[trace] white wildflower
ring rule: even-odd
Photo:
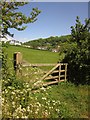
[[[51,101],[54,103],[55,101],[56,100]]]
[[[16,118],[19,118],[19,116],[16,116]]]
[[[27,110],[29,113],[30,111],[30,107],[28,105]]]
[[[38,101],[37,104],[40,108],[41,106],[41,105]]]
[[[38,114],[38,111],[35,111],[35,114]]]
[[[60,110],[58,109],[56,109],[56,112],[60,112]]]
[[[13,100],[12,105],[15,106],[15,102]]]
[[[48,98],[42,97],[42,100],[46,100]]]
[[[13,96],[14,94],[16,93],[12,91]]]

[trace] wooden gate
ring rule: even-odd
[[[13,65],[15,65],[14,68],[17,68],[17,69],[14,70],[18,71],[18,68],[19,67],[15,67],[20,65],[19,64],[23,67],[34,67],[49,66],[53,66],[53,68],[44,75],[41,79],[43,82],[44,80],[44,82],[43,86],[47,86],[48,85],[58,83],[64,81],[66,81],[67,77],[67,66],[68,64],[67,63],[63,63],[49,64],[41,64],[43,63],[39,64],[33,64],[25,63],[21,60],[22,56],[20,53],[21,52],[16,53],[15,54],[15,55],[14,54],[14,60],[16,64]],[[15,57],[16,56],[17,56],[19,57]]]

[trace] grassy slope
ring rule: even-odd
[[[55,53],[47,51],[43,51],[31,49],[22,47],[14,46],[9,46],[11,47],[7,48],[7,51],[9,55],[9,58],[12,59],[13,57],[13,53],[16,52],[21,52],[23,56],[23,59],[31,63],[56,63],[58,61],[59,57],[58,53]]]

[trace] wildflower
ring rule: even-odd
[[[51,101],[54,102],[55,102],[55,100]]]
[[[42,100],[46,100],[46,98],[44,97],[42,97]]]
[[[16,118],[19,118],[19,116],[16,116]]]
[[[35,114],[38,114],[38,111],[35,111]]]
[[[48,93],[45,94],[48,95]]]
[[[31,113],[34,111],[30,110],[30,114]]]
[[[52,87],[48,86],[47,89],[50,89]]]
[[[16,92],[12,92],[13,96],[15,93]]]
[[[7,87],[10,89],[12,89],[12,87],[10,86]]]
[[[34,72],[34,74],[37,74],[37,72]]]
[[[22,109],[24,113],[26,110],[25,108]]]
[[[37,100],[37,97],[35,97],[35,100]]]
[[[52,107],[49,107],[49,109],[52,109]]]
[[[58,109],[56,109],[56,112],[60,112],[60,110]]]
[[[21,105],[15,110],[16,112],[21,111]]]
[[[28,118],[28,116],[24,116],[21,118]]]
[[[6,88],[5,93],[8,93],[8,90]]]
[[[38,107],[36,111],[38,112],[39,111]]]
[[[28,105],[27,110],[29,113],[30,111],[30,107]]]
[[[23,91],[19,92],[22,94],[23,94]]]
[[[15,106],[15,102],[13,100],[12,105]]]
[[[41,105],[38,101],[37,104],[40,108],[41,106]]]
[[[29,84],[26,84],[27,89],[29,86]]]
[[[41,90],[45,91],[47,90],[43,87],[42,86]]]
[[[50,105],[50,103],[48,102],[45,103],[48,105]]]
[[[60,104],[62,103],[60,101],[56,101]]]
[[[48,115],[48,113],[46,109],[43,114],[46,118]]]

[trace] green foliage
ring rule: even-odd
[[[78,84],[79,83],[83,83],[83,84],[88,82],[89,78],[89,76],[90,72],[89,74],[90,61],[89,63],[90,59],[90,46],[89,42],[90,38],[90,32],[89,34],[90,26],[89,28],[90,23],[90,19],[86,19],[85,22],[85,24],[82,24],[79,19],[79,17],[76,18],[76,22],[75,26],[72,26],[71,29],[71,39],[65,43],[66,44],[62,46],[65,46],[61,49],[63,49],[62,52],[64,52],[65,56],[64,60],[62,61],[67,62],[69,63],[68,67],[69,65],[69,78],[70,76],[69,80],[71,80],[76,83]]]
[[[8,60],[7,62],[8,58],[8,54],[6,52],[5,48],[2,48],[2,79],[8,79],[9,73],[9,72],[8,68],[9,70],[8,65]]]
[[[9,65],[8,59],[9,61],[7,50],[9,48],[8,43],[1,43],[3,44],[2,49],[2,68],[0,69],[2,72],[2,78],[0,79],[4,80],[3,84],[2,85],[2,89],[4,89],[8,87],[9,86],[16,87],[14,88],[19,88],[19,89],[23,87],[22,85],[22,81],[17,80],[15,73],[12,66],[11,68]]]
[[[28,17],[21,12],[14,11],[16,10],[21,6],[23,6],[29,3],[27,2],[0,2],[0,4],[2,7],[1,6],[2,16],[1,15],[2,20],[1,31],[3,36],[5,36],[7,34],[11,36],[13,36],[13,34],[11,34],[8,30],[8,28],[15,28],[17,30],[21,31],[25,29],[27,27],[25,26],[21,26],[24,24],[32,23],[36,21],[37,19],[38,14],[42,11],[38,10],[38,8],[33,8],[31,14],[30,12],[30,16]]]

